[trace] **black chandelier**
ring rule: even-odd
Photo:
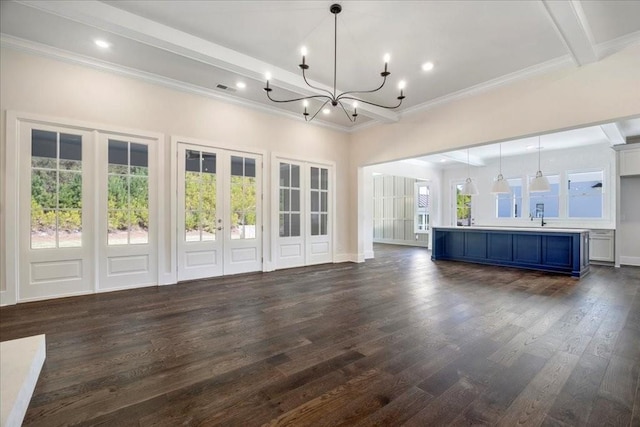
[[[316,95],[284,100],[273,99],[270,93],[273,89],[269,85],[270,76],[267,75],[265,91],[269,100],[278,103],[284,103],[300,101],[304,101],[304,111],[303,115],[306,121],[312,121],[328,102],[335,107],[339,105],[351,122],[355,122],[357,117],[357,102],[361,102],[367,104],[387,109],[394,109],[399,107],[402,103],[405,97],[403,93],[404,86],[404,82],[400,82],[400,94],[397,98],[398,102],[397,105],[387,106],[378,104],[357,98],[351,95],[370,93],[378,91],[385,85],[387,77],[391,74],[388,70],[389,55],[385,55],[384,62],[384,71],[380,73],[383,80],[379,87],[371,90],[353,91],[346,91],[336,96],[337,44],[337,16],[342,10],[341,4],[334,4],[330,6],[330,11],[334,16],[334,63],[333,92],[328,90],[311,85],[308,81],[305,72],[310,68],[306,63],[306,52],[303,48],[302,57],[302,63],[298,65],[302,71],[302,75],[305,82],[309,87],[319,91],[325,92],[329,95]],[[325,101],[311,118],[307,110],[309,99],[318,99]],[[345,100],[352,100],[353,113],[349,114],[342,101]]]

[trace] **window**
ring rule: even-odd
[[[144,244],[148,243],[149,217],[148,150],[147,145],[130,142],[109,139],[108,146],[108,245]]]
[[[73,247],[82,247],[82,136],[33,129],[31,139],[31,248],[35,249]]]
[[[311,236],[324,235],[328,235],[328,169],[324,168],[310,167],[310,204]]]
[[[513,179],[507,179],[511,190],[510,194],[496,194],[496,218],[520,218],[522,215],[522,178],[515,178]]]
[[[252,158],[248,158],[236,156],[231,156],[231,232],[230,239],[256,239],[256,217],[257,213],[256,196],[257,187],[256,174],[256,160]]]
[[[300,191],[300,166],[286,163],[280,163],[279,194],[279,237],[299,237],[301,233]]]
[[[549,175],[548,178],[550,185],[550,191],[546,192],[537,192],[529,194],[529,203],[530,217],[535,218],[545,217],[548,218],[559,218],[559,175]],[[534,177],[529,177],[529,183],[533,178]]]
[[[426,182],[417,182],[415,185],[415,231],[417,233],[427,233],[429,226],[429,206],[430,202],[429,193],[429,188]]]
[[[567,186],[568,190],[568,218],[603,218],[603,182],[604,172],[600,170],[592,172],[576,172],[567,174],[568,184]]]
[[[189,242],[206,241],[216,241],[216,200],[217,195],[216,154],[192,150],[185,150],[185,241]]]
[[[455,185],[456,195],[456,226],[471,226],[472,219],[471,216],[471,210],[472,196],[466,195],[461,194],[463,186],[463,184],[461,183]]]

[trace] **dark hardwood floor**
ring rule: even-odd
[[[432,262],[426,249],[377,245],[375,259],[362,264],[336,264],[204,280],[177,285],[30,303],[0,309],[0,336],[4,340],[45,333],[47,341],[47,358],[25,420],[25,425],[42,426],[73,425],[291,425],[434,426],[451,425],[640,426],[640,269],[593,266],[590,274],[579,281],[560,275],[450,262]]]

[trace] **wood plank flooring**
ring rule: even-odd
[[[29,426],[106,425],[339,426],[436,426],[449,425],[640,426],[640,268],[592,266],[591,274],[578,281],[569,277],[511,269],[432,260],[424,248],[375,245],[376,259],[362,264],[336,264],[204,280],[169,286],[29,303],[0,309],[0,338],[4,340],[45,333],[47,341],[47,358],[24,423]]]

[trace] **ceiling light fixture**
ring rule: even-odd
[[[463,185],[461,192],[462,195],[475,195],[479,194],[479,192],[474,182],[471,180],[469,172],[469,149],[467,149],[467,178],[464,184]]]
[[[422,65],[422,70],[425,71],[429,71],[433,70],[434,66],[433,62],[427,62]]]
[[[273,89],[269,86],[270,75],[266,75],[266,86],[264,89],[269,100],[278,103],[284,103],[308,100],[313,99],[324,100],[323,104],[311,118],[307,110],[308,105],[305,105],[303,115],[306,121],[312,121],[320,111],[324,111],[324,107],[329,103],[334,107],[340,106],[351,122],[355,122],[358,115],[355,105],[353,108],[353,113],[349,114],[342,100],[352,100],[387,109],[394,109],[399,107],[405,97],[403,92],[405,83],[401,81],[400,94],[397,98],[398,102],[397,105],[389,106],[378,104],[354,97],[353,95],[357,95],[371,93],[378,91],[385,85],[387,78],[390,74],[388,70],[388,63],[390,58],[388,54],[384,56],[384,71],[380,73],[383,80],[379,87],[371,90],[361,90],[347,91],[337,94],[336,86],[337,64],[337,16],[342,10],[341,4],[331,4],[330,11],[334,16],[334,55],[333,92],[328,90],[311,85],[308,81],[305,73],[309,68],[306,62],[307,49],[303,46],[302,50],[302,63],[298,65],[302,71],[302,76],[305,82],[310,88],[327,93],[327,95],[315,95],[284,100],[273,99],[270,93]]]
[[[492,194],[510,194],[510,187],[508,182],[503,176],[501,170],[501,144],[499,144],[499,173],[496,179],[493,183],[491,191]]]
[[[540,152],[541,148],[540,143],[540,135],[538,141],[538,170],[535,178],[531,181],[529,189],[530,192],[545,192],[550,191],[550,185],[548,179],[542,174],[540,166]]]
[[[111,44],[104,40],[98,39],[93,42],[99,47],[105,49],[109,48],[111,45]]]
[[[236,85],[237,88],[242,89],[246,88],[246,84],[243,82],[237,82]]]

